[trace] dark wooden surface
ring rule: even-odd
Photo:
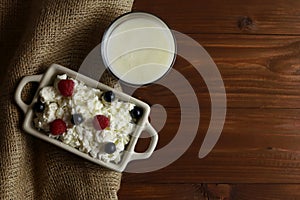
[[[172,0],[135,0],[134,10],[151,12],[162,18],[172,29],[187,34],[201,44],[209,53],[217,65],[223,79],[226,88],[228,109],[225,124],[221,137],[211,153],[203,159],[198,159],[198,151],[208,128],[210,117],[210,99],[207,87],[201,76],[197,76],[193,67],[183,59],[178,58],[174,66],[178,71],[188,79],[197,95],[201,112],[200,124],[196,138],[185,154],[172,164],[158,171],[140,174],[124,173],[119,194],[120,199],[234,199],[238,200],[251,199],[300,199],[300,63],[300,1],[294,0],[267,0],[263,1],[255,0],[251,1],[231,0],[227,1],[213,0],[209,1],[195,0],[176,1]],[[166,88],[154,85],[136,91],[135,95],[152,104],[160,104],[165,107],[167,114],[166,123],[160,133],[159,149],[170,142],[177,132],[179,122],[180,108],[175,96]],[[155,119],[151,119],[153,123],[164,120],[164,115],[155,115]],[[143,140],[137,146],[141,151],[148,142]],[[191,118],[194,110],[189,110]],[[187,99],[190,94],[184,94]]]

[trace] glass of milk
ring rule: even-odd
[[[111,73],[121,81],[130,85],[146,85],[157,81],[167,73],[175,62],[176,54],[176,43],[175,38],[168,26],[159,18],[151,14],[143,12],[130,12],[116,19],[109,27],[104,34],[101,45],[101,52],[104,63]]]

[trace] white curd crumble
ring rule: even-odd
[[[112,162],[116,163],[120,162],[122,154],[130,139],[130,134],[135,130],[136,124],[132,122],[132,118],[129,111],[133,109],[135,105],[134,104],[116,99],[110,103],[104,103],[101,97],[103,90],[92,88],[86,85],[82,82],[72,78],[68,78],[66,74],[58,75],[52,86],[47,86],[41,89],[39,93],[40,101],[45,104],[45,110],[40,113],[36,112],[36,116],[34,119],[34,124],[37,129],[49,133],[49,123],[56,119],[63,119],[67,126],[66,132],[59,136],[49,134],[49,137],[61,140],[62,142],[90,155],[105,162]],[[65,97],[61,95],[57,87],[57,83],[64,79],[71,79],[75,83],[73,95],[70,97]],[[106,115],[110,120],[110,126],[102,130],[96,130],[92,122],[95,115]],[[85,121],[78,125],[72,125],[71,120],[72,114],[80,113]],[[110,155],[104,151],[104,145],[109,142],[113,142],[116,146],[116,151]]]

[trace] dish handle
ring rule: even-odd
[[[155,148],[158,142],[158,134],[157,132],[149,122],[147,121],[143,130],[144,131],[146,131],[151,137],[151,141],[148,148],[145,152],[141,153],[133,152],[130,161],[135,160],[146,159],[150,157],[154,151]]]
[[[30,83],[31,82],[40,82],[41,79],[43,75],[30,75],[32,76],[27,76],[23,77],[18,86],[17,87],[14,98],[19,107],[21,108],[24,113],[26,113],[28,109],[29,105],[24,102],[21,97],[21,94],[26,84]]]

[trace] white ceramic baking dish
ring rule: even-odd
[[[126,94],[116,90],[110,87],[62,66],[56,64],[52,64],[44,74],[38,75],[27,76],[22,79],[17,88],[15,94],[15,101],[23,111],[25,113],[25,117],[23,125],[23,129],[28,133],[36,137],[53,144],[59,147],[84,158],[95,163],[111,169],[117,171],[122,172],[130,161],[149,158],[153,152],[157,144],[158,140],[158,135],[154,128],[151,125],[148,120],[150,109],[149,105],[141,101]],[[55,78],[57,74],[66,74],[70,77],[75,78],[78,80],[82,81],[89,86],[94,88],[98,88],[105,91],[111,90],[115,93],[118,99],[130,102],[142,108],[143,108],[144,114],[139,120],[135,130],[131,136],[131,139],[124,151],[121,161],[117,164],[110,162],[107,163],[99,159],[92,158],[91,156],[76,149],[56,139],[51,138],[44,133],[38,131],[33,125],[33,121],[34,113],[32,108],[35,102],[38,100],[39,90],[45,86],[52,85]],[[39,87],[30,105],[28,105],[22,101],[21,97],[21,93],[25,85],[30,82],[39,82]],[[146,131],[151,137],[151,141],[147,150],[142,153],[138,153],[134,151],[137,142],[139,138],[142,131]]]

